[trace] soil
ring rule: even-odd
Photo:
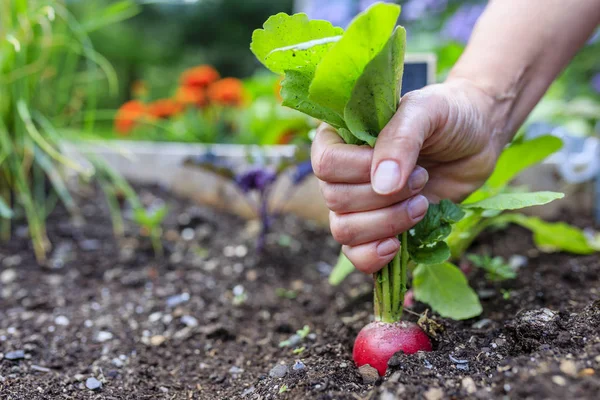
[[[338,288],[329,287],[326,278],[340,249],[325,230],[289,216],[278,218],[264,252],[258,256],[253,249],[258,225],[177,199],[159,188],[139,188],[145,204],[165,201],[171,210],[164,224],[165,258],[155,259],[150,242],[128,221],[124,238],[114,238],[108,212],[101,195],[89,188],[78,195],[84,222],[75,221],[59,208],[49,218],[48,229],[53,248],[46,266],[36,264],[23,223],[15,223],[13,239],[0,245],[0,399],[367,399],[422,398],[598,399],[600,385],[600,257],[538,253],[527,231],[515,227],[482,236],[471,251],[509,257],[515,253],[527,257],[527,265],[521,268],[517,279],[499,284],[490,283],[477,271],[470,274],[471,283],[481,295],[485,313],[476,319],[457,322],[433,316],[445,329],[434,342],[434,352],[411,355],[396,354],[387,376],[372,383],[354,367],[351,358],[353,340],[360,328],[369,322],[371,306],[371,278],[354,273]],[[584,215],[566,218],[584,228],[592,219]],[[417,303],[414,312],[424,312],[425,306]],[[407,312],[405,318],[415,322],[418,317]],[[293,334],[308,325],[300,337]]]

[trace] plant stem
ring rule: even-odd
[[[406,232],[401,235],[401,249],[391,262],[374,275],[375,292],[374,303],[375,316],[377,320],[384,322],[392,323],[400,320],[402,316],[403,308],[404,295],[407,290],[407,267],[409,259],[407,245],[408,237]]]

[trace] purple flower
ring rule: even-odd
[[[600,73],[596,73],[598,74],[594,75],[590,83],[592,88],[598,93],[600,94]]]
[[[240,175],[236,178],[236,182],[239,188],[245,193],[247,193],[253,190],[257,190],[263,193],[276,179],[276,173],[269,169],[263,168],[254,168]]]
[[[448,4],[448,0],[408,0],[403,6],[402,11],[402,15],[405,20],[410,21],[415,21],[428,16],[432,14],[438,14],[444,11]]]
[[[330,0],[326,1],[316,0],[307,0],[303,3],[304,7],[301,11],[306,13],[310,19],[321,19],[329,21],[335,26],[346,27],[353,17],[355,12],[354,1],[352,0]]]
[[[298,185],[302,183],[305,179],[313,173],[312,165],[310,159],[297,165],[295,170],[292,176],[292,182],[294,185]]]
[[[477,21],[485,9],[485,4],[463,4],[448,20],[442,31],[442,35],[448,39],[456,41],[465,44],[468,42],[474,27]]]

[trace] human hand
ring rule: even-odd
[[[427,211],[429,201],[438,202],[442,199],[461,201],[483,184],[492,172],[499,154],[508,138],[500,129],[502,119],[496,115],[495,100],[466,79],[457,79],[409,93],[402,98],[398,111],[378,137],[375,148],[345,144],[332,127],[324,124],[320,127],[312,147],[312,161],[315,174],[320,180],[321,191],[330,210],[330,228],[335,239],[343,245],[343,252],[358,269],[366,273],[376,272],[392,260],[400,245],[397,235],[409,229],[421,220]]]

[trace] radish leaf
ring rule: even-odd
[[[438,313],[443,317],[448,317],[453,319],[460,320],[471,318],[481,314],[482,308],[477,295],[469,285],[465,276],[458,267],[450,263],[443,263],[432,265],[418,265],[414,272],[413,285],[415,298],[418,300],[428,304]]]
[[[383,49],[369,62],[361,76],[358,78],[344,112],[344,118],[348,127],[356,137],[373,147],[377,136],[391,119],[396,111],[400,97],[404,62],[403,64],[406,42],[406,31],[401,27],[397,27]]]
[[[462,205],[463,208],[477,208],[487,210],[514,210],[532,206],[543,205],[564,197],[563,193],[544,191],[539,192],[525,193],[501,193],[474,203],[466,204]]]
[[[329,22],[321,20],[309,20],[306,14],[301,13],[290,16],[284,13],[280,13],[270,17],[264,24],[262,29],[255,30],[252,37],[251,50],[262,63],[273,72],[280,74],[292,69],[309,67],[313,70],[327,51],[335,42],[332,38],[339,37],[343,32],[343,28],[335,27]]]
[[[590,238],[586,237],[585,233],[579,229],[562,222],[552,223],[544,221],[536,217],[531,217],[520,214],[505,214],[497,218],[500,223],[512,222],[532,231],[534,235],[534,241],[537,247],[546,252],[565,251],[577,254],[591,254],[600,250],[600,244],[596,243]]]
[[[341,40],[333,45],[317,66],[314,78],[310,87],[310,99],[343,115],[346,105],[350,99],[356,82],[363,72],[368,63],[384,48],[393,31],[400,13],[400,6],[380,3],[370,8],[365,12],[357,16],[348,27]],[[387,68],[393,68],[390,63]]]

